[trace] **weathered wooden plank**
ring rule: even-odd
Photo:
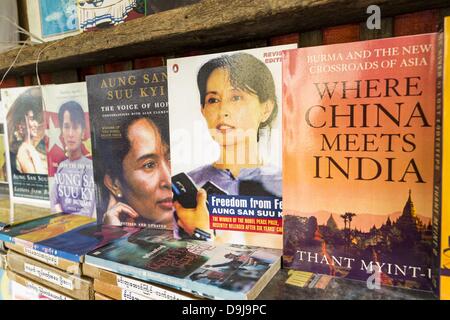
[[[373,4],[380,6],[384,17],[430,9],[449,7],[448,0],[301,0],[205,0],[197,4],[168,11],[133,20],[113,28],[84,33],[53,42],[31,46],[23,49],[11,74],[26,74],[32,72],[37,58],[41,51],[39,72],[52,72],[62,67],[73,68],[156,55],[181,52],[194,48],[202,49],[206,47],[219,46],[256,39],[267,38],[278,35],[313,30],[343,24],[358,23],[367,19],[366,8]],[[4,53],[0,57],[0,75],[8,68],[18,53],[18,48]]]

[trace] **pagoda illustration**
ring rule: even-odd
[[[402,215],[398,219],[395,224],[400,232],[404,242],[407,243],[413,243],[421,239],[421,232],[423,229],[423,225],[417,216],[415,208],[411,196],[411,190],[409,190],[409,196],[407,201],[403,209]]]
[[[328,220],[327,221],[326,225],[330,230],[334,231],[338,230],[338,227],[336,222],[333,216],[333,214],[330,214],[330,216]]]

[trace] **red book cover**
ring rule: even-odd
[[[437,34],[421,35],[307,48],[286,51],[283,56],[283,168],[284,262],[286,267],[365,281],[371,286],[384,284],[430,290],[431,256],[431,222],[433,202],[433,175],[436,98],[436,66]]]

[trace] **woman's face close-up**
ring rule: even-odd
[[[224,68],[217,68],[209,75],[206,85],[206,93],[202,113],[207,123],[211,134],[214,140],[223,146],[238,144],[244,141],[246,137],[256,139],[260,123],[264,121],[264,108],[257,95],[233,87],[229,75],[229,71]]]
[[[130,149],[123,161],[123,182],[122,189],[123,195],[129,205],[136,210],[139,215],[153,221],[153,223],[171,223],[173,207],[169,155],[169,150],[162,140],[158,130],[145,119],[140,119],[133,123],[128,129],[128,136],[130,143]]]
[[[77,151],[81,149],[82,139],[84,131],[81,125],[74,122],[71,119],[70,113],[66,110],[63,115],[62,134],[63,139],[66,149],[69,153]]]

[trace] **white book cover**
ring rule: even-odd
[[[47,86],[42,87],[42,92],[44,104],[44,111],[46,126],[46,138],[49,188],[51,209],[53,213],[62,212],[87,216],[96,219],[92,156],[87,93],[86,82],[75,83]]]
[[[5,128],[5,114],[3,105],[0,99],[0,198],[2,202],[4,198],[9,201],[9,189],[7,169],[8,165],[6,154],[6,144],[7,144]]]
[[[175,236],[180,238],[189,237],[214,240],[220,242],[278,248],[282,248],[282,192],[281,187],[282,165],[281,131],[282,93],[282,51],[295,48],[297,44],[287,45],[172,59],[167,61],[172,178],[177,226]],[[184,202],[180,197],[184,192],[185,173],[198,190],[196,195],[191,193],[191,203]]]
[[[49,206],[47,161],[44,136],[45,136],[45,122],[42,101],[41,89],[38,87],[21,87],[17,88],[1,89],[0,94],[6,116],[5,129],[7,140],[5,147],[6,160],[8,164],[7,171],[11,200],[16,203],[23,203],[45,207]]]

